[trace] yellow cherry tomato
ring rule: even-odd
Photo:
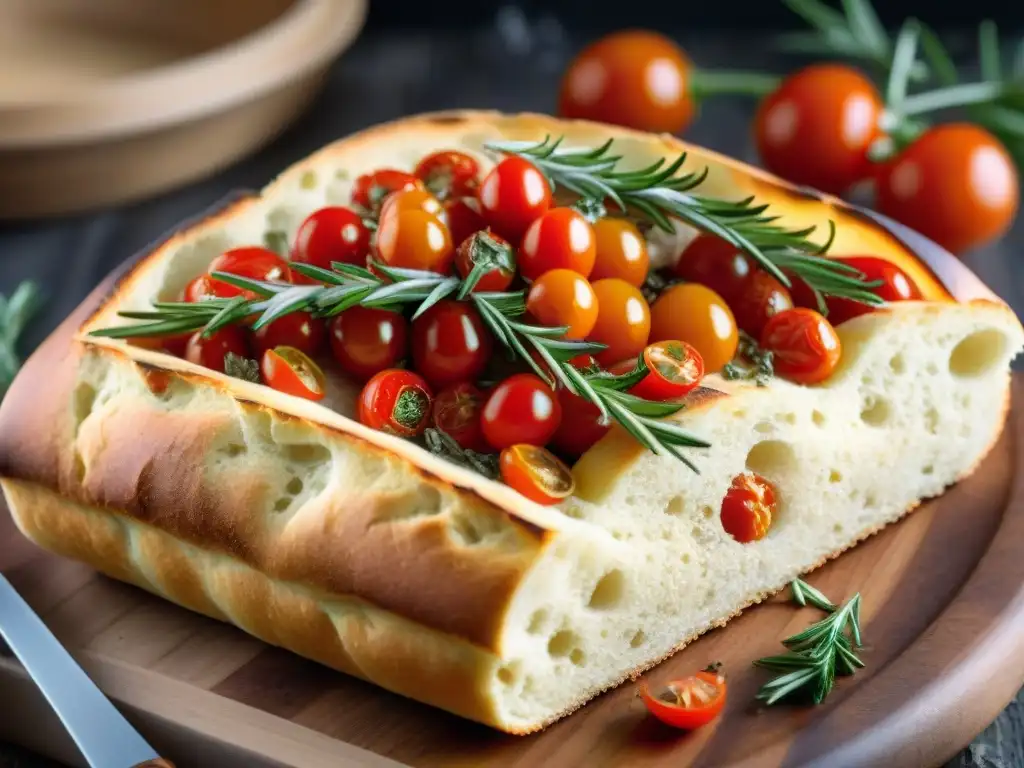
[[[738,345],[738,333],[735,319],[729,307],[719,294],[699,283],[685,283],[668,288],[660,295],[651,308],[651,328],[650,341],[676,340],[685,341],[697,349],[704,361],[706,373],[717,372],[735,356]]]
[[[646,300],[638,288],[619,278],[607,278],[593,282],[592,287],[597,300],[598,310],[596,322],[586,339],[604,344],[608,347],[595,355],[598,363],[605,367],[628,358],[638,356],[647,345],[651,327],[651,312]]]
[[[594,291],[586,278],[571,269],[558,268],[547,271],[532,284],[526,300],[527,311],[542,325],[551,327],[566,326],[566,339],[583,339],[591,332],[597,320],[598,304]]]
[[[596,259],[590,278],[596,280],[607,278],[619,278],[639,288],[646,279],[649,267],[649,256],[645,240],[634,223],[624,218],[605,217],[596,221],[593,226],[596,242]]]

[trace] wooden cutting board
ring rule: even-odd
[[[809,580],[835,601],[862,593],[866,669],[840,682],[824,704],[816,708],[756,707],[752,698],[768,673],[751,667],[752,659],[779,652],[779,641],[821,617],[814,609],[799,609],[779,597],[750,610],[723,629],[715,630],[650,672],[651,682],[668,681],[720,660],[730,683],[725,715],[714,725],[688,736],[667,730],[648,719],[632,685],[622,685],[542,733],[527,737],[507,736],[397,696],[266,645],[229,626],[189,612],[74,563],[40,551],[20,536],[8,515],[0,512],[0,569],[156,748],[180,766],[335,768],[339,766],[549,766],[600,768],[660,766],[877,766],[919,768],[940,763],[964,746],[1004,708],[1024,682],[1024,375],[1016,375],[1008,425],[991,454],[972,477],[814,574]],[[20,667],[9,656],[0,656],[0,737],[76,765],[84,765]],[[88,300],[30,360],[30,366],[45,366],[66,349],[68,336],[90,307]]]

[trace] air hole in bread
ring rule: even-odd
[[[606,610],[614,608],[621,604],[625,594],[626,583],[624,574],[621,570],[615,569],[605,574],[596,584],[587,603],[587,607],[596,610]]]
[[[541,634],[546,626],[549,615],[548,609],[541,608],[534,611],[529,620],[527,628],[527,633],[534,635]]]
[[[746,460],[746,468],[750,471],[770,479],[792,471],[796,466],[796,458],[794,450],[789,443],[779,440],[765,440],[754,445],[748,453]]]
[[[572,648],[569,654],[569,659],[572,664],[579,667],[585,666],[585,655],[581,648]]]
[[[219,448],[218,452],[230,458],[234,458],[244,454],[247,452],[247,446],[241,443],[233,442],[228,442]]]
[[[580,638],[573,630],[564,629],[557,632],[549,639],[548,646],[548,651],[549,655],[555,658],[560,658],[569,656],[580,644]]]
[[[887,400],[876,395],[870,395],[865,397],[860,415],[861,420],[865,423],[871,426],[882,426],[887,423],[891,415],[891,410],[889,402]]]
[[[826,418],[824,414],[817,410],[813,410],[811,418],[814,425],[820,427],[824,426],[826,422]]]
[[[675,495],[666,504],[664,508],[664,514],[671,516],[679,516],[684,512],[685,506],[683,495]]]
[[[1001,364],[1006,353],[1007,339],[1003,332],[993,329],[987,329],[970,334],[959,342],[952,351],[949,360],[949,370],[957,377],[972,378],[986,375],[996,366]]]
[[[754,431],[761,434],[771,434],[775,429],[775,425],[768,421],[761,421],[754,425]]]
[[[939,372],[939,367],[934,361],[930,361],[926,366],[925,371],[930,375],[937,375]]]
[[[322,445],[309,443],[300,443],[298,444],[288,444],[283,446],[283,453],[286,460],[297,463],[306,464],[314,464],[328,461],[331,457],[329,449]]]
[[[929,464],[922,467],[922,475],[932,475],[934,472],[934,465]]]
[[[708,505],[704,505],[701,509],[702,516],[706,519],[711,519],[714,515],[714,510],[712,506]]]
[[[73,392],[72,399],[74,419],[74,433],[77,434],[79,428],[92,412],[96,400],[97,390],[94,386],[86,382],[79,382],[76,386]]]
[[[843,477],[842,473],[836,469],[831,469],[829,475],[829,482],[834,484],[842,481]]]
[[[897,374],[903,374],[906,370],[906,363],[905,359],[901,353],[897,353],[890,358],[889,362],[889,366],[892,371]]]
[[[776,420],[780,422],[792,425],[796,423],[797,419],[796,414],[791,412],[776,415]]]
[[[934,435],[938,433],[938,428],[940,419],[940,415],[937,409],[933,406],[926,410],[924,418],[926,427],[929,433]]]
[[[680,562],[686,565],[690,564],[691,560],[691,555],[688,553],[683,553],[680,558]]]
[[[310,170],[308,170],[302,174],[300,178],[300,186],[302,189],[311,190],[316,188],[317,184],[317,177],[316,173]]]
[[[285,490],[289,495],[295,496],[301,493],[304,487],[304,483],[302,479],[298,477],[292,477],[285,486]]]
[[[287,510],[291,505],[293,498],[289,496],[285,496],[277,499],[275,502],[273,507],[274,511],[279,513]]]
[[[637,648],[644,644],[646,640],[646,636],[642,629],[637,629],[629,641],[630,648]]]
[[[513,684],[518,678],[521,673],[521,663],[517,661],[513,661],[499,668],[497,672],[497,678],[504,685],[509,686]]]
[[[838,534],[842,533],[844,530],[844,526],[840,523],[835,523],[833,526],[833,531]]]
[[[570,502],[561,508],[561,512],[568,517],[576,519],[583,519],[584,513],[580,505]]]
[[[875,509],[878,505],[877,497],[872,493],[868,493],[865,497],[864,503],[864,507],[868,509]]]
[[[457,512],[450,515],[448,522],[448,531],[451,538],[463,546],[474,546],[479,544],[490,535],[498,532],[501,529],[484,514],[477,515]]]

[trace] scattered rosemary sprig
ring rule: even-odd
[[[741,331],[739,335],[739,343],[736,356],[723,367],[721,376],[728,380],[754,380],[759,387],[767,386],[770,380],[774,376],[773,359],[773,353],[769,350],[764,350],[753,337]]]
[[[446,433],[441,430],[428,426],[423,435],[423,440],[426,448],[432,453],[442,457],[454,463],[474,470],[490,479],[497,479],[500,475],[498,454],[492,453],[483,453],[464,448]]]
[[[0,295],[0,398],[6,392],[21,364],[16,347],[18,339],[27,324],[39,306],[40,293],[37,285],[32,282],[22,282],[9,298]]]
[[[244,380],[249,382],[258,384],[262,383],[259,368],[259,363],[255,360],[243,357],[231,352],[226,352],[224,360],[225,373],[230,376]]]
[[[805,606],[809,603],[815,607],[830,613],[836,611],[836,606],[828,600],[826,596],[814,587],[798,578],[791,582],[790,586],[792,601],[801,606]]]

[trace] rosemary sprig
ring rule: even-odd
[[[431,452],[459,465],[472,469],[490,479],[497,479],[500,474],[497,453],[483,453],[464,448],[446,433],[441,430],[429,426],[424,432],[423,439],[426,448]]]
[[[224,359],[224,363],[225,373],[230,376],[244,380],[249,382],[258,384],[262,381],[260,376],[259,363],[255,360],[237,355],[232,352],[226,352]]]
[[[797,578],[791,582],[790,587],[792,600],[800,606],[805,606],[809,603],[819,609],[830,613],[836,611],[836,606],[828,600],[826,596],[814,587],[801,579]]]
[[[37,284],[30,282],[22,282],[8,299],[0,294],[0,398],[6,392],[21,364],[16,348],[19,336],[39,306],[40,293]]]

